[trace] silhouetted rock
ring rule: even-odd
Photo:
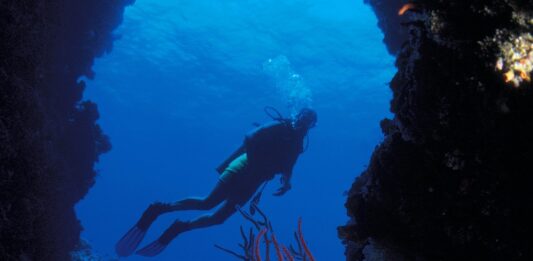
[[[533,87],[529,79],[531,71],[527,67],[533,59],[533,46],[529,46],[533,27],[533,5],[531,1],[501,0],[467,1],[461,0],[431,1],[415,1],[415,10],[406,12],[403,35],[397,35],[398,30],[389,30],[392,26],[382,26],[389,49],[393,51],[406,38],[397,56],[396,64],[398,71],[391,83],[393,98],[390,106],[395,118],[381,122],[386,139],[374,151],[368,169],[357,178],[350,191],[346,205],[352,220],[345,226],[338,229],[347,246],[347,260],[376,260],[375,255],[388,256],[382,260],[532,260],[533,204],[529,199],[533,180],[531,160],[533,156]],[[382,24],[397,20],[398,14],[388,10],[392,7],[402,6],[404,1],[370,1]]]
[[[397,14],[401,8],[408,1],[392,0],[364,0],[364,2],[372,7],[377,16],[379,28],[384,32],[384,42],[388,50],[392,54],[397,54],[401,48],[402,45],[407,38],[407,28],[402,24],[409,20],[406,16],[401,16]]]
[[[113,38],[112,30],[121,22],[124,5],[131,4],[133,0],[33,1],[8,0],[0,2],[0,140],[0,260],[70,260],[70,252],[78,244],[81,228],[74,211],[74,204],[82,198],[93,184],[95,173],[93,166],[100,154],[110,149],[110,142],[96,123],[98,116],[96,105],[88,101],[81,101],[84,83],[78,80],[82,76],[93,77],[91,69],[94,58],[103,54],[111,49]]]

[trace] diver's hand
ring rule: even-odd
[[[280,196],[284,195],[287,191],[291,189],[291,187],[292,187],[290,183],[284,183],[282,187],[278,189],[275,193],[272,194],[275,196]]]

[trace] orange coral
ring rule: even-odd
[[[508,72],[504,74],[505,78],[505,82],[509,82],[513,80],[515,75],[514,72],[515,71],[509,70]]]
[[[398,14],[398,15],[402,16],[403,15],[408,11],[414,8],[415,6],[415,5],[411,3],[408,3],[404,5],[399,9]]]

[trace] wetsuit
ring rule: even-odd
[[[276,121],[259,127],[245,136],[244,146],[246,152],[240,155],[231,162],[220,176],[219,180],[223,183],[218,186],[229,186],[231,190],[228,195],[228,200],[232,199],[238,202],[238,204],[244,204],[255,192],[260,185],[264,182],[272,179],[278,173],[282,173],[286,175],[290,175],[299,155],[303,150],[303,135],[296,133],[289,124]]]

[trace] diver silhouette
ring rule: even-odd
[[[182,210],[209,210],[221,204],[223,205],[213,213],[205,215],[189,221],[177,220],[157,239],[135,253],[142,256],[155,256],[162,252],[175,237],[186,231],[221,224],[236,212],[236,207],[246,204],[262,184],[272,179],[277,173],[282,175],[281,181],[282,185],[273,195],[281,196],[291,189],[291,179],[293,167],[298,157],[304,150],[304,140],[309,130],[315,126],[317,119],[316,112],[305,107],[292,119],[284,119],[277,112],[278,117],[273,117],[267,112],[275,121],[258,127],[245,136],[244,142],[217,170],[220,174],[218,182],[208,196],[201,198],[188,198],[172,203],[153,203],[147,208],[139,220],[120,240],[116,245],[116,251],[119,256],[129,256],[137,249],[151,224],[162,214]]]

